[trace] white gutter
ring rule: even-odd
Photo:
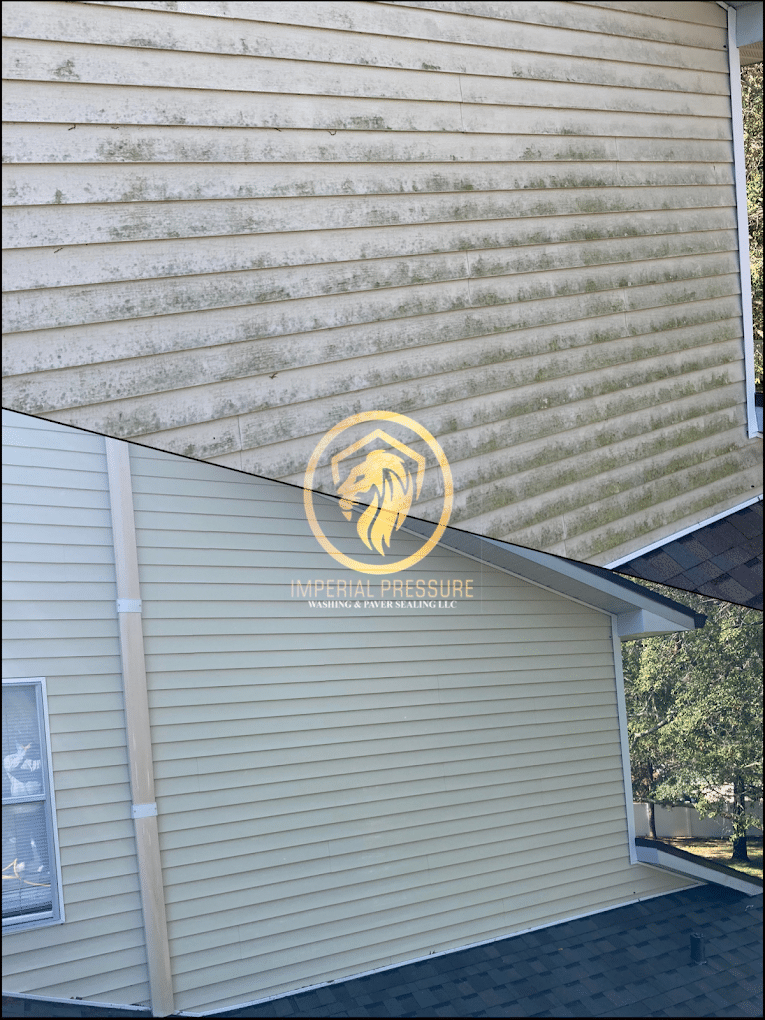
[[[137,549],[128,444],[119,440],[105,438],[117,585],[117,608],[123,679],[128,762],[142,906],[151,1000],[152,1016],[164,1017],[174,1013],[172,980],[158,834],[157,811],[154,792],[153,765],[143,639]]]

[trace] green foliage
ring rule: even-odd
[[[748,213],[751,272],[752,281],[756,387],[761,392],[763,388],[763,63],[742,68],[741,75]]]
[[[701,816],[717,817],[729,821],[735,846],[750,826],[762,826],[747,804],[762,799],[762,614],[748,608],[682,592],[678,600],[707,615],[706,625],[699,630],[625,644],[623,658],[634,797],[667,805],[693,801]],[[643,584],[666,595],[664,587]]]

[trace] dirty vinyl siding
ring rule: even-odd
[[[760,478],[759,447],[745,439],[745,393],[725,16],[715,4],[473,3],[63,3],[7,4],[7,208],[5,404],[29,412],[276,478],[298,482],[319,436],[349,414],[379,408],[412,415],[439,438],[453,469],[456,497],[452,522],[466,529],[601,563],[747,499]]]
[[[309,532],[299,489],[131,446],[160,842],[177,1009],[211,1009],[349,975],[675,888],[678,880],[629,864],[609,617],[448,551],[435,550],[405,577],[473,580],[475,597],[451,609],[321,609],[291,595],[292,580],[361,578],[332,562]],[[326,535],[335,537],[348,529],[332,502],[317,508]],[[568,832],[563,856],[556,840],[563,824]],[[398,532],[398,544],[421,543]]]
[[[149,1000],[148,981],[128,776],[111,527],[104,438],[3,411],[4,544],[3,677],[46,677],[53,770],[66,923],[3,935],[3,984],[8,991],[129,1004]]]

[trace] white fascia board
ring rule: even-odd
[[[653,847],[646,847],[638,845],[635,849],[638,862],[665,871],[682,875],[688,878],[721,885],[750,896],[762,895],[762,889],[758,889],[750,883],[732,876],[661,851],[661,849]]]
[[[668,633],[665,619],[657,614],[644,610],[637,610],[631,613],[622,613],[616,617],[618,625],[618,633],[621,641],[648,638]]]
[[[700,615],[680,604],[653,594],[618,576],[611,578],[603,574],[605,568],[594,567],[548,553],[519,546],[447,527],[438,544],[460,554],[619,618],[626,616],[623,626],[622,640],[695,629],[701,624]],[[432,532],[433,524],[409,517],[402,529],[421,536]]]

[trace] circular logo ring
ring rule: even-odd
[[[335,426],[320,440],[309,461],[304,480],[304,505],[307,518],[314,536],[327,553],[343,565],[359,572],[377,575],[401,571],[421,561],[437,544],[447,525],[453,505],[453,482],[446,456],[436,439],[423,427],[411,418],[393,412],[369,411],[349,417]],[[415,553],[401,561],[382,565],[370,565],[346,555],[336,548],[325,535],[318,522],[313,505],[313,479],[321,456],[333,440],[349,427],[369,421],[386,421],[402,425],[416,433],[428,446],[436,458],[444,480],[444,507],[435,530],[425,544]]]

